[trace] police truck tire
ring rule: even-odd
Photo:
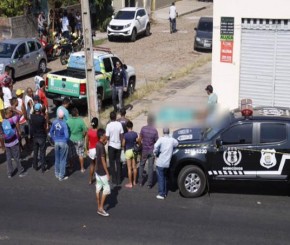
[[[178,185],[180,192],[184,197],[189,198],[193,198],[201,196],[204,193],[206,185],[206,177],[204,173],[199,167],[192,165],[188,166],[185,166],[180,172],[178,176]]]

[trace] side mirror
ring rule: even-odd
[[[136,19],[138,20],[142,17],[139,16],[137,16]]]
[[[223,141],[220,139],[216,139],[216,147],[219,148],[223,145]]]

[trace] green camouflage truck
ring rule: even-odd
[[[52,99],[55,105],[60,105],[64,97],[70,98],[74,105],[83,105],[87,104],[87,87],[85,69],[85,55],[84,51],[79,51],[81,52],[72,53],[68,62],[67,69],[48,73],[46,80],[46,94],[48,98]],[[110,52],[106,51],[94,51],[94,61],[95,73],[96,87],[99,109],[101,108],[102,102],[106,99],[111,98],[112,94],[112,90],[110,84],[113,69],[117,61],[121,63],[125,69],[127,81],[127,92],[129,95],[133,93],[135,89],[136,79],[135,69],[122,63],[119,58]]]

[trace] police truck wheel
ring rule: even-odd
[[[204,192],[206,185],[206,177],[204,173],[199,167],[190,165],[192,166],[187,166],[183,168],[180,172],[178,176],[178,186],[181,193],[184,197],[191,198],[197,197],[201,196]]]
[[[127,93],[128,91],[128,96],[132,96],[134,94],[135,88],[135,83],[133,79],[130,79],[129,82],[128,86],[128,90]]]

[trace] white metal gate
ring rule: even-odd
[[[243,19],[242,22],[241,59],[240,70],[240,91],[239,95],[240,99],[247,98],[252,98],[254,106],[285,106],[290,107],[290,20]]]

